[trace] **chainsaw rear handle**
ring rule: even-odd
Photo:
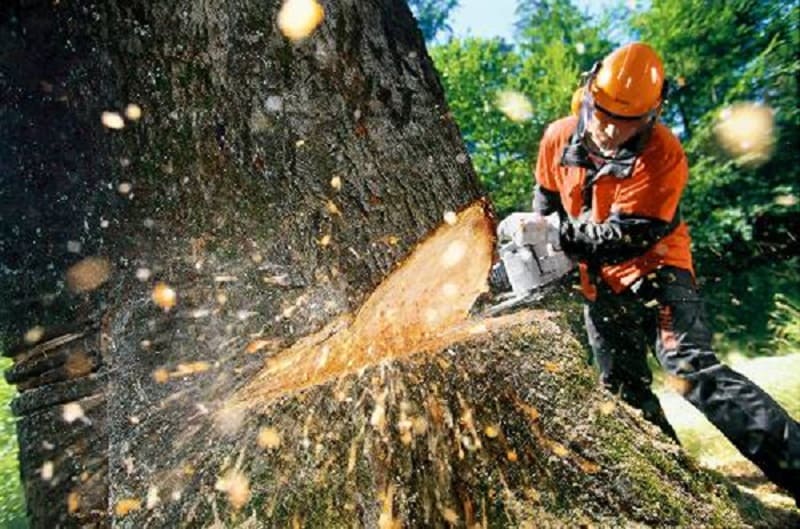
[[[501,244],[507,241],[513,241],[517,247],[521,247],[529,245],[538,245],[546,241],[546,222],[542,216],[536,213],[524,213],[518,212],[512,214],[507,217],[498,225],[497,232],[498,243]]]
[[[501,245],[508,241],[514,242],[517,247],[529,246],[542,247],[549,243],[556,251],[560,250],[559,233],[560,220],[557,213],[545,217],[538,213],[516,212],[508,216],[500,222],[497,228],[497,242]]]

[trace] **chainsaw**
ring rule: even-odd
[[[485,316],[496,316],[538,302],[575,267],[569,257],[561,250],[559,242],[559,218],[557,213],[544,217],[534,213],[520,213],[511,214],[500,222],[497,228],[497,238],[499,261],[493,266],[489,276],[490,294],[487,308],[487,299],[480,300],[472,312],[479,312]]]

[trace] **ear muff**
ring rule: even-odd
[[[596,61],[589,70],[584,71],[580,74],[578,87],[573,94],[571,105],[572,114],[581,117],[584,123],[587,117],[585,110],[588,108],[587,103],[591,103],[591,97],[589,93],[589,87],[592,81],[602,66],[602,61]]]
[[[664,106],[668,100],[669,97],[672,91],[672,87],[668,80],[669,79],[664,78],[660,95],[660,101],[656,109],[654,110],[652,119],[654,120],[662,114]]]

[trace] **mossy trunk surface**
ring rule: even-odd
[[[475,320],[480,331],[437,349],[388,351],[356,369],[334,373],[312,385],[284,383],[282,392],[246,406],[229,406],[282,351],[350,316],[442,222],[444,212],[480,208],[488,226],[492,220],[421,37],[405,3],[399,0],[324,0],[325,21],[309,39],[291,43],[277,29],[278,0],[237,0],[61,2],[18,0],[0,6],[0,288],[6,296],[0,314],[6,349],[16,363],[6,375],[22,392],[15,402],[22,474],[32,527],[552,527],[574,526],[745,527],[765,514],[756,502],[741,511],[720,482],[703,472],[625,406],[601,391],[562,312],[576,311],[574,300],[519,315],[493,326]],[[103,111],[121,111],[131,102],[144,109],[141,120],[127,119],[121,131],[101,126]],[[177,304],[153,295],[160,281],[177,293]],[[471,249],[474,259],[493,242],[486,235]]]

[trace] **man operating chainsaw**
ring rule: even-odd
[[[532,213],[514,222],[514,229],[543,234],[554,231],[544,216],[556,213],[560,223],[555,233],[562,250],[578,264],[583,295],[585,327],[603,385],[643,412],[644,416],[672,438],[677,438],[651,388],[652,376],[646,361],[646,348],[652,346],[662,367],[679,382],[684,397],[703,413],[746,457],[758,465],[770,480],[790,491],[797,501],[800,491],[800,426],[779,404],[746,377],[721,364],[711,349],[711,335],[694,278],[689,231],[679,212],[680,197],[688,178],[688,161],[677,138],[658,119],[668,91],[662,64],[656,52],[644,43],[631,43],[612,52],[588,73],[574,101],[575,115],[551,123],[542,137],[535,172],[536,185]]]

